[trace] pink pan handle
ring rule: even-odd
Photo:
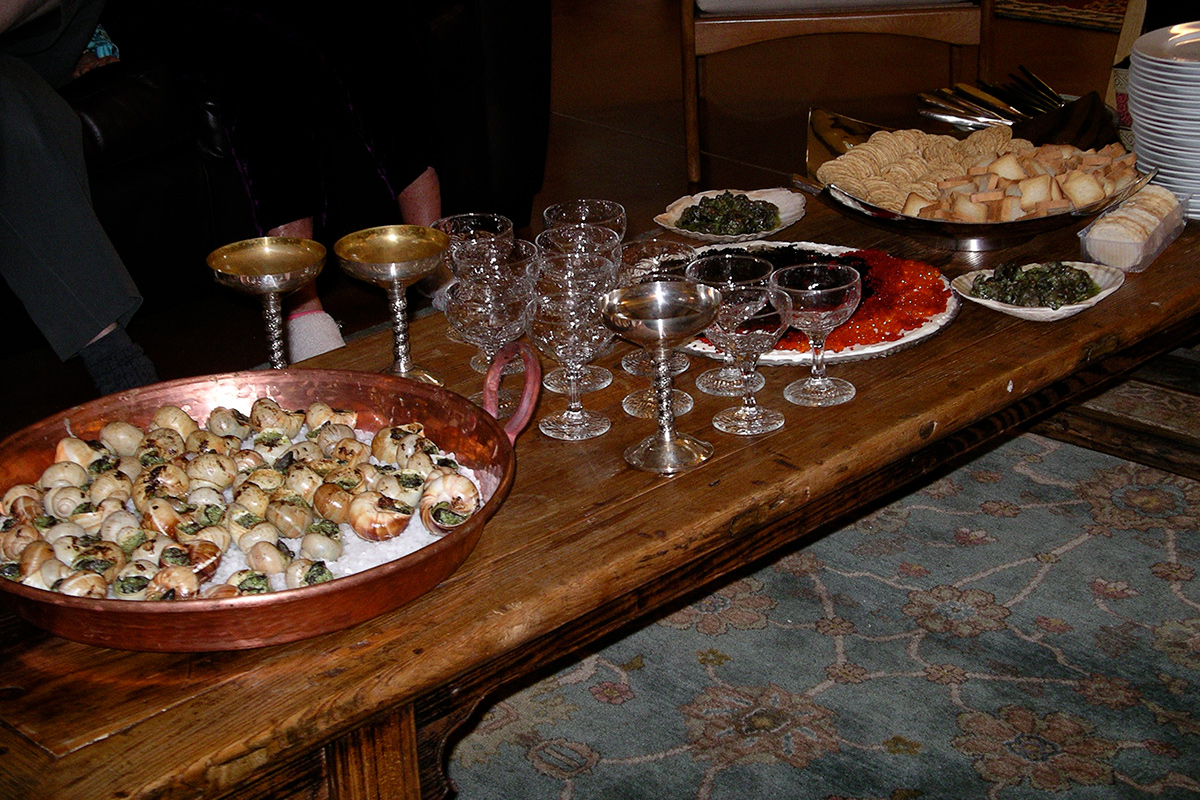
[[[494,417],[498,414],[498,391],[503,369],[511,360],[519,354],[524,362],[524,384],[521,398],[516,409],[504,429],[509,438],[513,442],[530,421],[534,412],[541,386],[541,367],[540,362],[532,346],[523,340],[518,340],[508,344],[498,352],[486,375],[483,393],[483,408]]]

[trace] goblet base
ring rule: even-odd
[[[814,407],[826,407],[846,403],[856,395],[856,389],[850,382],[837,378],[830,378],[820,381],[811,378],[804,380],[798,380],[785,387],[784,396],[788,401],[798,405]]]
[[[510,418],[518,406],[521,396],[518,392],[504,388],[499,388],[497,395],[497,409],[495,419],[502,420]],[[483,404],[483,392],[477,392],[468,397],[471,402],[482,408]]]
[[[786,419],[780,411],[758,407],[737,406],[723,410],[713,417],[712,423],[715,428],[729,434],[748,436],[766,433],[782,428]]]
[[[611,371],[606,368],[593,365],[585,365],[577,387],[581,393],[593,392],[605,388],[612,383],[613,377]],[[546,373],[543,377],[543,387],[550,391],[561,394],[565,394],[569,392],[566,369],[560,367]]]
[[[483,374],[487,374],[491,361],[482,351],[478,352],[470,359],[469,364],[474,371]],[[524,362],[519,359],[513,359],[506,364],[501,374],[508,375],[518,374],[524,372]]]
[[[611,421],[602,414],[586,410],[572,411],[568,410],[542,419],[539,423],[539,428],[543,434],[556,439],[568,441],[579,441],[601,436],[611,428]]]
[[[629,415],[637,418],[650,419],[657,418],[657,404],[654,392],[648,389],[631,392],[622,400],[622,408]],[[684,391],[672,389],[672,396],[673,414],[677,417],[685,414],[692,410],[694,403],[693,398]]]
[[[644,349],[640,349],[626,354],[621,361],[622,368],[630,374],[641,377],[646,377],[654,375],[654,363],[653,354]],[[677,351],[673,351],[668,362],[671,375],[676,376],[686,371],[690,366],[690,360],[686,354]]]
[[[400,371],[398,364],[394,364],[387,370],[385,370],[386,373],[413,380],[438,386],[444,386],[443,380],[434,373],[420,366],[415,365],[411,365],[407,371]]]
[[[722,366],[702,373],[696,379],[696,389],[710,395],[728,397],[741,397],[746,393],[747,389],[741,370],[734,367],[726,367]],[[765,378],[761,373],[753,372],[750,377],[749,392],[755,393],[761,390],[765,385]]]
[[[637,469],[667,476],[678,474],[694,468],[710,458],[714,452],[712,445],[688,434],[676,433],[673,438],[665,439],[659,434],[648,436],[640,442],[626,449],[624,455],[626,462]]]

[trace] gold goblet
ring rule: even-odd
[[[394,362],[390,372],[399,376],[438,385],[443,381],[428,370],[413,364],[410,356],[405,291],[407,287],[434,271],[441,262],[450,239],[445,233],[428,227],[413,225],[391,225],[362,230],[345,236],[336,242],[334,248],[341,268],[353,277],[380,285],[388,290],[392,318]]]
[[[206,261],[218,283],[246,293],[260,296],[264,307],[264,315],[270,346],[270,364],[275,369],[285,369],[288,364],[285,355],[281,296],[311,282],[321,271],[325,262],[326,248],[315,241],[293,237],[260,237],[228,244],[210,253]]]

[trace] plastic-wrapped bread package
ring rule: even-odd
[[[1181,198],[1168,189],[1151,183],[1080,231],[1083,259],[1104,264],[1130,272],[1141,272],[1178,236],[1186,224],[1189,196]]]

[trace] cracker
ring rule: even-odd
[[[963,141],[944,134],[932,135],[913,129],[875,132],[870,138],[817,170],[817,178],[826,184],[833,184],[852,196],[892,211],[919,208],[920,217],[979,222],[986,215],[989,221],[1008,221],[1019,218],[1018,211],[1023,209],[1026,216],[1040,216],[1094,203],[1119,191],[1136,179],[1135,156],[1116,143],[1099,151],[1083,151],[1071,145],[1050,144],[1035,148],[1028,140],[1012,138],[1010,127],[1000,125],[972,132]],[[1134,205],[1161,215],[1168,199],[1148,196]]]

